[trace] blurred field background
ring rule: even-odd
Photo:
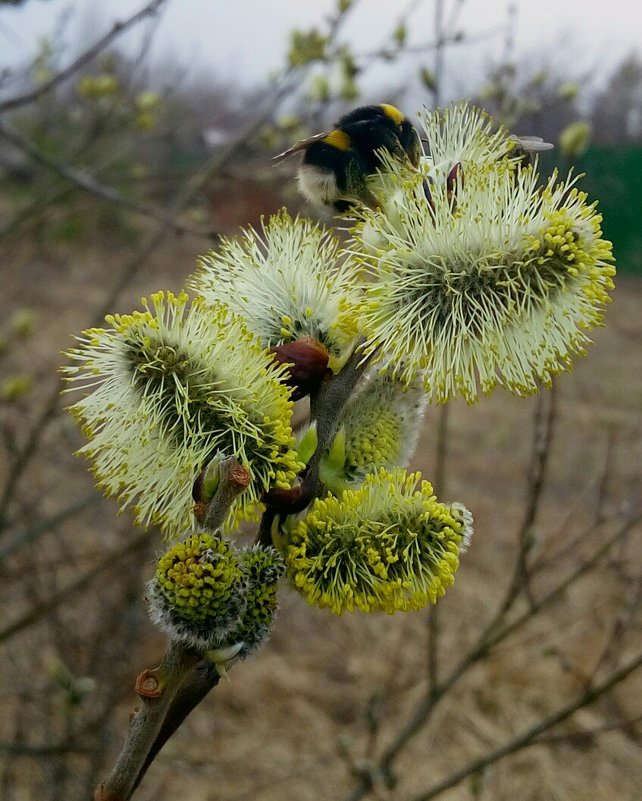
[[[466,97],[484,106],[518,133],[540,135],[557,146],[545,172],[557,165],[589,173],[582,184],[601,205],[606,236],[613,239],[619,272],[614,299],[586,357],[538,398],[518,399],[498,391],[472,408],[460,402],[429,410],[414,465],[433,483],[440,498],[463,501],[474,513],[476,534],[450,591],[434,610],[394,616],[336,616],[314,609],[284,587],[276,633],[255,657],[233,668],[163,750],[135,796],[143,801],[297,801],[374,799],[469,801],[638,801],[642,785],[641,556],[640,538],[642,439],[642,241],[639,224],[642,183],[642,60],[626,52],[600,84],[553,59],[521,60],[510,42],[518,11],[510,11],[496,40],[495,59],[457,97],[445,91],[451,49],[463,51],[476,34],[458,28],[455,3],[425,2],[434,12],[434,27],[413,55],[409,42],[413,4],[401,12],[386,41],[364,51],[339,36],[353,5],[344,1],[322,27],[293,31],[280,74],[254,89],[240,89],[170,63],[160,79],[146,58],[164,3],[156,0],[125,25],[144,31],[136,54],[119,50],[120,29],[96,30],[70,55],[55,36],[42,43],[36,59],[0,74],[0,578],[0,800],[87,800],[118,754],[135,700],[135,675],[161,661],[165,642],[148,621],[143,589],[161,545],[156,532],[141,533],[95,490],[86,464],[72,454],[84,441],[60,400],[57,370],[75,335],[110,312],[128,312],[158,288],[180,289],[200,252],[282,206],[318,217],[295,195],[294,164],[273,168],[271,156],[358,104],[386,101],[412,111]],[[373,88],[366,79],[373,64],[389,66],[389,79]],[[403,61],[413,72],[394,70]]]

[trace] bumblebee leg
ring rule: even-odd
[[[354,203],[350,201],[341,199],[343,200],[338,200],[333,203],[333,207],[336,211],[340,213],[344,213],[350,210],[354,205]]]

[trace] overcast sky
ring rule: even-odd
[[[280,68],[291,28],[307,28],[320,23],[335,8],[336,0],[180,0],[168,0],[155,40],[154,54],[173,53],[178,62],[215,70],[221,80],[250,84],[260,82],[268,72]],[[515,55],[548,60],[554,52],[557,63],[584,70],[594,69],[599,73],[633,49],[642,49],[642,2],[638,0],[516,0],[517,14],[515,25]],[[0,4],[0,68],[15,65],[35,50],[39,37],[51,34],[65,9],[76,9],[67,30],[76,50],[82,40],[89,41],[107,29],[115,19],[122,19],[145,5],[145,0],[30,0],[21,8]],[[503,51],[509,0],[446,0],[447,13],[460,4],[459,27],[472,37],[497,30],[498,34],[482,40],[473,50],[467,49],[465,62],[454,52],[449,58],[450,80],[457,84],[457,78]],[[408,1],[404,0],[360,0],[343,32],[359,53],[378,47]],[[432,40],[433,0],[416,1],[409,31],[410,45]]]

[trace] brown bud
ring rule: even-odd
[[[236,490],[241,491],[249,486],[251,479],[251,473],[244,467],[238,463],[233,466],[229,472],[228,479],[230,483]]]
[[[423,189],[426,200],[431,212],[434,213],[434,202],[432,194],[430,187],[430,179],[424,178],[422,182]]]
[[[296,486],[291,489],[282,489],[274,488],[270,490],[263,495],[262,499],[268,506],[283,509],[287,509],[293,506],[300,500],[302,493],[302,486]]]
[[[287,364],[289,376],[286,384],[294,389],[291,399],[299,400],[318,387],[328,370],[329,353],[326,347],[312,337],[303,337],[295,341],[282,344],[271,349],[278,364]]]

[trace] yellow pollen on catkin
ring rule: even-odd
[[[285,555],[288,574],[293,584],[310,602],[339,614],[348,611],[383,611],[389,613],[421,608],[436,601],[451,584],[456,566],[452,557],[467,544],[471,530],[471,514],[458,505],[448,506],[437,501],[428,482],[419,482],[420,474],[407,474],[405,470],[387,471],[383,469],[367,476],[360,488],[346,490],[338,497],[332,495],[316,500],[305,517],[296,524],[288,536]]]

